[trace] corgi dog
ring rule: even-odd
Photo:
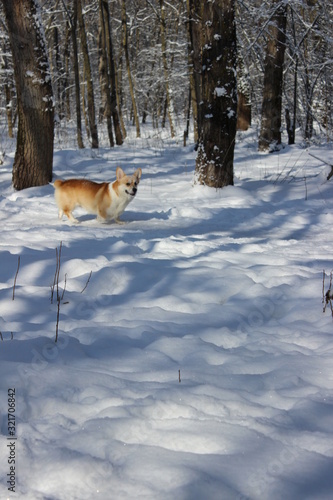
[[[53,184],[55,191],[55,198],[59,211],[60,220],[65,214],[71,222],[79,222],[73,215],[72,211],[79,206],[85,209],[88,213],[97,215],[97,219],[106,220],[114,219],[117,224],[124,224],[118,218],[124,211],[127,206],[134,198],[137,192],[137,187],[140,181],[142,172],[141,167],[137,169],[132,176],[127,176],[119,166],[116,170],[116,180],[111,183],[106,182],[100,183],[82,179],[55,180]]]

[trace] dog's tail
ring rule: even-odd
[[[59,179],[55,180],[53,183],[49,183],[56,189],[59,188],[63,183],[63,181]]]

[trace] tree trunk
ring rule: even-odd
[[[103,15],[106,50],[107,57],[108,73],[109,84],[111,92],[110,95],[110,109],[112,117],[116,140],[116,145],[122,145],[125,137],[126,137],[126,130],[123,121],[121,110],[117,79],[116,70],[116,64],[114,58],[114,52],[113,48],[110,15],[108,1],[106,0],[102,0]]]
[[[74,0],[74,7],[73,18],[71,22],[72,39],[73,47],[74,70],[75,82],[75,89],[76,111],[77,133],[77,137],[78,147],[82,150],[84,147],[82,132],[81,114],[80,91],[80,79],[79,74],[78,53],[76,33],[77,29],[78,11],[78,0]]]
[[[199,139],[199,145],[196,163],[196,171],[199,183],[218,188],[233,184],[233,161],[236,131],[237,113],[236,55],[235,4],[235,0],[217,0],[213,3],[206,0],[203,9],[202,19],[203,37],[201,46],[202,58],[201,87],[202,85],[201,109],[199,122],[201,127]]]
[[[169,69],[168,71],[167,52],[166,29],[165,13],[164,0],[159,0],[160,4],[160,30],[161,36],[162,56],[164,77],[166,97],[166,109],[168,117],[170,127],[171,137],[173,138],[175,135],[175,131],[173,121],[173,104],[171,96],[169,80],[170,80]]]
[[[12,100],[13,94],[12,90],[13,86],[13,80],[11,72],[9,71],[8,60],[6,55],[10,49],[8,45],[7,41],[5,41],[2,48],[2,59],[1,68],[5,76],[4,89],[6,104],[6,111],[7,119],[8,135],[10,138],[14,138],[13,129],[13,104]]]
[[[259,139],[259,151],[274,151],[281,142],[281,125],[282,103],[283,70],[286,36],[287,10],[287,4],[278,0],[274,0],[273,5],[275,10],[268,28],[268,40],[267,44],[264,74],[264,85],[261,124],[261,129]]]
[[[14,188],[18,190],[34,186],[44,185],[52,180],[53,149],[54,137],[54,111],[52,87],[44,35],[39,21],[41,14],[39,5],[36,0],[23,0],[19,2],[10,0],[2,0],[6,18],[13,57],[18,109],[18,132],[12,179]]]
[[[248,94],[240,91],[238,93],[238,97],[237,120],[237,130],[244,131],[248,130],[251,125],[251,105]]]
[[[65,44],[63,52],[64,54],[64,62],[63,64],[64,68],[64,72],[62,92],[61,96],[62,100],[61,108],[63,111],[63,113],[67,120],[71,119],[70,93],[69,87],[70,77],[70,46],[71,30],[70,23],[67,21],[66,26]]]
[[[94,97],[93,82],[90,63],[86,33],[84,19],[83,17],[81,0],[77,0],[78,4],[77,9],[79,28],[79,34],[81,43],[81,47],[83,54],[84,68],[84,72],[87,89],[87,94],[88,122],[91,138],[91,144],[92,148],[99,148],[98,135],[95,114],[95,102]]]
[[[133,109],[134,117],[136,128],[136,137],[140,137],[141,133],[140,130],[140,126],[137,108],[135,96],[134,87],[130,66],[128,47],[127,21],[126,6],[126,0],[122,0],[122,19],[123,41],[123,47],[125,56],[127,73],[131,98]]]
[[[237,78],[238,96],[237,119],[237,130],[244,131],[248,130],[251,125],[251,101],[250,97],[251,93],[250,88],[244,68],[244,63],[241,57],[239,55],[238,60]]]
[[[105,117],[107,124],[109,143],[110,147],[114,147],[114,138],[112,129],[111,106],[111,94],[109,73],[108,69],[108,65],[105,23],[104,16],[105,16],[104,9],[104,4],[103,0],[99,0],[100,14],[99,39],[99,72],[101,95],[102,99],[100,111],[100,121]]]
[[[199,138],[199,132],[201,129],[199,104],[201,101],[201,46],[202,42],[201,38],[202,32],[202,15],[204,3],[202,0],[187,0],[188,30],[189,43],[190,75],[192,109],[194,125],[194,140],[197,145]]]

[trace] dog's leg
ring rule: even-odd
[[[64,213],[68,218],[71,222],[76,223],[80,222],[75,218],[70,210],[68,210],[64,209]]]
[[[99,208],[98,211],[97,217],[97,221],[101,222],[105,222],[107,219],[107,213],[106,209],[102,208]]]
[[[114,218],[114,220],[117,224],[122,225],[126,224],[126,222],[122,221],[118,218]]]

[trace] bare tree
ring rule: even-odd
[[[2,71],[5,75],[4,84],[5,101],[7,118],[8,134],[10,138],[14,138],[13,128],[14,124],[13,107],[13,86],[14,88],[13,79],[13,73],[9,66],[8,60],[8,56],[10,51],[8,39],[5,39],[2,48],[3,52],[1,66]]]
[[[217,0],[213,2],[205,0],[202,11],[198,14],[202,16],[202,30],[201,51],[202,55],[200,119],[199,144],[196,166],[196,171],[199,183],[218,188],[233,184],[233,161],[236,131],[237,115],[236,53],[235,6],[235,0]]]
[[[123,137],[126,137],[126,131],[122,119],[116,73],[116,66],[114,58],[114,52],[112,40],[109,6],[107,0],[99,0],[99,52],[100,56],[99,63],[100,83],[103,102],[102,105],[102,114],[106,117],[108,130],[109,140],[110,145],[113,146],[114,142],[112,128],[112,119],[113,122],[116,140],[116,144],[120,146],[123,142]]]
[[[89,128],[92,142],[91,144],[92,148],[98,148],[99,144],[98,139],[98,134],[96,121],[95,116],[95,104],[92,74],[89,55],[87,39],[84,19],[82,11],[82,5],[81,0],[77,0],[77,12],[79,28],[79,34],[81,43],[81,47],[83,54],[84,68],[85,80],[87,88],[88,121]]]
[[[13,185],[15,189],[19,190],[33,186],[44,185],[51,181],[52,177],[54,130],[54,114],[53,95],[45,40],[42,26],[40,8],[37,0],[23,0],[19,2],[8,0],[2,0],[6,19],[13,58],[18,110],[18,131],[16,151],[13,167]]]
[[[73,124],[65,125],[76,117],[77,141],[82,148],[85,131],[80,129],[82,109],[87,125],[89,114],[88,82],[92,81],[96,106],[107,120],[108,132],[114,135],[113,143],[121,144],[126,135],[122,112],[137,125],[141,119],[145,126],[161,127],[166,122],[170,110],[174,134],[186,124],[186,131],[193,132],[196,144],[209,113],[204,105],[203,85],[206,69],[202,72],[203,63],[209,66],[210,52],[207,34],[208,13],[215,3],[221,10],[222,0],[126,0],[49,0],[43,2],[41,17],[45,31],[55,102],[58,117],[57,138],[63,138]],[[331,40],[332,3],[325,0],[294,0],[290,2],[274,0],[242,0],[236,3],[237,46],[238,128],[245,129],[249,128],[252,112],[252,123],[256,126],[263,115],[261,139],[264,148],[277,145],[283,138],[283,129],[286,123],[290,143],[295,142],[295,132],[301,132],[307,141],[311,141],[313,135],[322,134],[328,141],[332,139],[333,121],[332,93],[333,85],[333,47]],[[0,30],[3,42],[0,46],[2,70],[0,80],[3,91],[0,95],[0,107],[8,113],[6,129],[15,135],[18,112],[15,86],[10,78],[14,73],[13,59],[9,54],[6,45],[7,35],[4,23],[0,21]],[[267,89],[281,79],[281,60],[277,64],[267,54],[269,47],[280,59],[286,45],[285,60],[283,64],[283,81],[279,89],[274,91],[280,102],[275,101]],[[88,45],[92,77],[84,66],[84,45]],[[287,10],[287,25],[279,29],[280,8]],[[81,3],[85,29],[81,30],[80,7],[76,21],[75,10]],[[227,38],[224,26],[213,34]],[[91,141],[93,135],[88,125],[87,134]],[[79,33],[86,34],[86,43],[82,41]],[[103,15],[103,22],[97,23],[99,13]],[[286,36],[286,44],[280,38],[284,31]],[[0,2],[1,14],[6,1]],[[213,88],[225,88],[224,84],[218,84]],[[284,122],[282,109],[287,109]],[[121,12],[125,4],[126,18]]]
[[[173,104],[171,96],[170,85],[170,78],[168,65],[167,54],[167,44],[166,21],[164,0],[159,0],[160,8],[160,23],[161,45],[162,53],[163,69],[165,86],[166,98],[166,106],[169,122],[171,134],[171,138],[175,136],[173,112]]]
[[[287,2],[279,0],[273,0],[272,6],[273,10],[272,16],[268,28],[268,39],[267,43],[264,76],[263,102],[262,104],[261,127],[259,139],[259,151],[273,151],[277,146],[281,144],[281,124],[282,102],[283,72],[284,57],[286,45]]]
[[[123,43],[123,48],[125,56],[126,66],[129,86],[132,104],[135,124],[136,126],[136,134],[139,138],[141,134],[140,130],[140,126],[138,113],[135,94],[134,85],[130,64],[129,52],[128,41],[127,20],[126,5],[126,0],[122,0],[122,10],[121,14],[122,18],[122,25],[123,35],[122,39]]]
[[[191,100],[194,125],[194,140],[197,145],[199,138],[199,129],[201,128],[199,122],[199,111],[198,107],[201,100],[201,80],[200,76],[201,72],[201,27],[203,3],[199,0],[187,0],[187,20],[189,44],[188,51],[189,49],[189,71],[191,94]]]

